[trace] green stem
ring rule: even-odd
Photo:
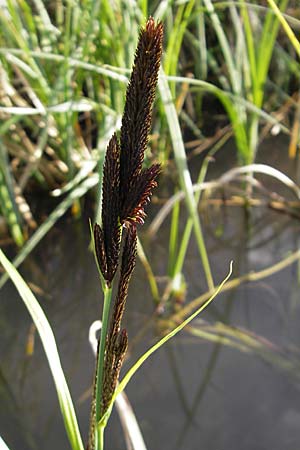
[[[185,229],[181,239],[180,247],[178,252],[176,261],[172,275],[174,279],[182,270],[192,230],[193,226],[193,220],[189,217],[186,223]],[[225,143],[231,135],[231,133],[226,133],[212,148],[209,152],[207,156],[204,160],[197,180],[197,184],[204,183],[207,172],[209,163],[214,155]],[[201,194],[201,190],[195,194],[195,202],[198,208],[198,206]],[[209,280],[207,277],[207,282],[209,285]]]
[[[150,264],[147,258],[140,240],[141,239],[137,238],[137,253],[139,258],[143,265],[146,272],[152,295],[153,299],[157,305],[160,301],[160,295],[158,289],[157,283]]]
[[[249,144],[250,150],[249,155],[251,159],[248,160],[248,164],[252,164],[255,160],[258,142],[258,136],[259,128],[258,130],[259,124],[259,119],[258,115],[254,113],[251,117],[250,121],[251,119],[249,134]]]
[[[200,220],[194,222],[194,230],[201,258],[202,259],[203,269],[206,277],[207,283],[209,290],[213,290],[214,288],[214,283],[210,267],[210,265],[206,248],[203,235],[202,228],[200,222]]]
[[[160,73],[159,84],[160,94],[163,102],[173,145],[175,159],[179,176],[181,187],[185,194],[185,199],[190,218],[193,220],[194,231],[199,251],[209,290],[214,290],[214,283],[207,254],[196,204],[193,191],[192,182],[189,170],[183,141],[178,119],[176,111],[166,77],[162,69]]]
[[[100,341],[99,350],[97,369],[96,394],[96,425],[100,421],[102,414],[101,408],[101,404],[103,385],[104,358],[106,337],[107,335],[108,324],[110,307],[112,295],[112,287],[107,286],[105,283],[103,288],[104,296],[104,303],[102,317],[102,325]],[[102,436],[104,429],[102,431],[100,427],[96,426],[98,436],[97,437],[97,450],[101,450],[102,449],[101,445],[103,445],[103,436]]]
[[[104,434],[105,426],[100,425],[98,426],[97,427],[97,431],[96,446],[96,450],[104,450]]]
[[[177,246],[178,240],[179,219],[180,211],[180,203],[178,202],[173,206],[171,225],[170,231],[169,246],[169,251],[168,272],[168,276],[172,277],[173,276],[174,268],[176,261]]]

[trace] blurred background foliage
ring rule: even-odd
[[[80,215],[83,203],[78,200],[98,183],[107,142],[114,130],[119,129],[128,73],[132,63],[140,26],[150,14],[163,21],[165,29],[163,69],[180,124],[180,139],[189,158],[201,156],[222,138],[234,136],[237,153],[237,165],[254,164],[260,143],[265,136],[282,132],[290,136],[290,157],[295,157],[299,143],[299,116],[300,112],[299,83],[300,70],[296,36],[300,29],[300,9],[297,0],[281,0],[276,3],[282,16],[292,34],[288,34],[280,22],[270,1],[214,1],[210,0],[176,1],[139,1],[59,0],[43,1],[6,0],[1,2],[0,15],[0,204],[2,240],[8,232],[18,246],[23,246],[27,239],[39,231],[41,237],[70,206],[75,215]],[[164,165],[164,174],[170,174],[175,188],[185,189],[180,180],[180,173],[185,167],[172,164],[177,150],[170,128],[171,113],[162,99],[166,94],[166,84],[161,83],[156,104],[148,160],[157,160]],[[96,189],[96,205],[100,199]]]
[[[155,307],[154,315],[163,315],[158,322],[159,333],[170,330],[187,317],[215,291],[219,267],[210,268],[210,262],[218,259],[223,271],[227,253],[216,256],[207,252],[202,230],[203,217],[210,220],[206,205],[244,206],[243,232],[236,247],[240,256],[248,257],[249,249],[261,247],[272,238],[265,238],[264,230],[276,223],[277,217],[269,208],[300,219],[300,194],[297,161],[300,139],[300,6],[298,0],[232,0],[226,1],[204,0],[125,0],[0,0],[0,246],[12,244],[15,267],[19,266],[65,213],[81,219],[86,210],[97,219],[101,213],[100,184],[106,147],[113,132],[119,129],[125,98],[125,93],[140,27],[150,14],[164,23],[164,50],[161,73],[153,117],[153,124],[145,164],[162,163],[162,174],[153,201],[156,215],[147,230],[150,238],[158,233],[163,222],[168,218],[161,232],[162,249],[149,250],[142,239],[138,244],[138,255],[146,273]],[[273,336],[266,340],[264,329],[269,310],[262,317],[262,330],[255,332],[249,328],[227,324],[226,303],[224,316],[219,314],[213,324],[201,319],[187,329],[189,335],[214,343],[218,354],[219,344],[251,354],[299,379],[299,353],[274,345]],[[66,283],[64,271],[58,270],[63,294],[66,286],[71,286],[69,295],[72,306],[78,290],[78,310],[90,280],[86,271],[86,237],[63,233],[54,245],[57,267],[64,266],[62,255],[74,250],[65,266],[70,272],[70,284]],[[263,249],[253,264],[238,264],[234,276],[223,288],[229,293],[245,283],[262,280],[299,261],[299,249],[281,247],[275,243],[276,253]],[[239,220],[232,213],[229,223],[213,223],[213,234],[218,238],[224,232],[224,242],[229,245],[236,237]],[[49,237],[40,250],[49,280],[53,278]],[[268,217],[266,222],[258,220],[257,229],[250,231],[249,211],[256,206],[263,206],[261,216]],[[287,287],[298,300],[298,286],[294,278],[280,280],[274,291]],[[82,292],[75,288],[73,263],[76,258],[83,281]],[[279,165],[272,155],[272,144],[277,138],[281,154],[286,152]],[[285,224],[275,233],[290,233],[292,243],[298,247],[298,239]],[[207,170],[211,161],[216,161],[218,177],[212,180]],[[43,275],[38,262],[35,289],[42,283]],[[217,158],[219,150],[228,151],[228,144],[236,153]],[[190,242],[194,253],[189,263],[186,255]],[[188,282],[193,300],[185,304]],[[273,139],[262,152],[262,142],[270,135]],[[296,168],[293,172],[294,181],[287,176],[290,166]],[[85,250],[78,251],[73,241],[81,242]],[[275,187],[270,177],[283,185],[285,190]],[[9,277],[5,273],[0,279],[0,289]],[[291,317],[297,320],[292,297]],[[200,277],[199,255],[205,277]],[[215,365],[213,354],[207,372]],[[222,252],[222,243],[220,239],[215,246]],[[283,147],[279,134],[285,134]],[[201,296],[197,281],[201,278]],[[281,301],[286,302],[285,290]],[[293,163],[285,165],[288,157]]]

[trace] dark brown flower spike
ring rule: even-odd
[[[161,167],[156,164],[147,169],[142,169],[143,160],[151,124],[151,117],[162,51],[163,28],[162,23],[155,24],[154,18],[149,18],[144,29],[141,30],[131,77],[127,88],[125,105],[121,128],[120,145],[114,133],[108,145],[104,166],[102,194],[102,227],[96,225],[94,229],[94,235],[96,254],[100,269],[109,286],[117,269],[120,247],[120,225],[143,224],[146,215],[144,209],[150,198],[153,189],[157,184],[155,180]]]
[[[96,224],[94,228],[94,235],[96,255],[98,260],[99,266],[105,280],[110,284],[115,274],[117,268],[120,250],[120,226],[119,217],[120,213],[119,209],[120,201],[119,195],[120,183],[120,179],[119,175],[120,169],[120,148],[115,133],[109,142],[106,153],[103,174],[102,199],[102,228]]]
[[[111,320],[111,326],[109,334],[109,340],[113,339],[113,337],[118,335],[121,327],[121,322],[126,302],[128,291],[129,282],[135,266],[136,255],[137,249],[137,235],[135,226],[131,226],[127,231],[123,248],[121,270],[119,283],[118,287],[118,291]]]
[[[91,408],[90,417],[90,423],[89,432],[88,443],[86,449],[87,450],[95,450],[95,445],[96,423],[96,392],[97,374],[97,370],[99,354],[99,341],[98,344],[96,354],[95,377],[94,375],[93,391]]]
[[[114,308],[110,323],[111,323],[110,330],[106,342],[104,370],[103,394],[102,407],[103,414],[107,410],[118,380],[120,370],[127,348],[127,333],[125,329],[121,330],[121,323],[127,299],[129,282],[135,266],[137,243],[137,236],[135,226],[131,226],[127,231],[123,249],[121,270],[117,296],[115,301]]]
[[[124,212],[124,217],[123,222],[127,227],[127,224],[137,224],[135,223],[143,224],[146,216],[144,209],[146,205],[150,200],[152,193],[153,188],[157,186],[157,182],[155,181],[160,171],[160,164],[155,164],[148,168],[142,170],[140,176],[135,180],[135,184],[133,188],[129,191],[127,198],[127,208]]]
[[[140,177],[151,124],[152,109],[153,105],[159,70],[162,51],[163,27],[162,23],[156,24],[153,18],[149,18],[144,29],[141,30],[133,67],[131,77],[127,89],[125,106],[122,121],[120,143],[121,148],[120,169],[120,186],[121,208],[120,214],[121,222],[124,223],[133,213],[138,207],[140,200],[137,196],[136,185]],[[135,204],[131,203],[134,197],[136,200]]]
[[[128,337],[125,329],[120,333],[116,342],[112,345],[107,354],[105,362],[104,370],[103,391],[102,399],[101,404],[101,409],[104,415],[108,408],[109,408],[112,397],[117,385],[121,368],[124,360],[128,345]]]

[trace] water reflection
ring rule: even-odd
[[[149,360],[128,386],[127,393],[137,416],[148,448],[170,450],[186,448],[192,450],[206,449],[277,450],[298,448],[300,444],[299,429],[300,407],[299,374],[300,311],[299,305],[298,267],[295,263],[269,277],[241,284],[234,289],[224,291],[201,317]],[[21,269],[26,279],[31,283],[54,329],[66,374],[75,403],[83,436],[88,436],[89,401],[83,395],[90,388],[94,366],[93,356],[88,343],[88,327],[99,315],[101,294],[93,258],[88,250],[89,234],[87,221],[73,225],[64,222],[47,236]],[[28,314],[13,287],[8,283],[0,292],[1,363],[0,378],[0,432],[12,449],[66,449],[68,445],[53,384],[44,354],[36,335],[33,355],[25,354],[31,323]],[[223,207],[216,209],[210,208],[205,230],[206,241],[216,283],[222,280],[227,272],[230,259],[234,261],[234,278],[269,267],[299,248],[299,221],[265,208],[253,208],[248,215],[242,207]],[[125,322],[132,344],[129,360],[124,364],[127,369],[158,337],[158,332],[172,316],[173,305],[167,305],[164,316],[153,319],[155,308],[142,264],[138,264],[131,285]],[[206,284],[195,243],[192,238],[184,268],[188,303],[206,291]],[[143,240],[145,250],[155,274],[163,277],[167,271],[166,244],[170,227],[167,221],[154,241]],[[123,450],[125,445],[118,419],[114,413],[107,431],[107,450]]]

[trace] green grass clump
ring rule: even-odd
[[[149,13],[163,22],[165,31],[160,90],[155,107],[150,143],[152,154],[146,152],[146,161],[156,160],[166,167],[174,157],[178,177],[174,187],[186,193],[185,200],[190,220],[181,245],[177,249],[174,243],[178,234],[176,221],[180,214],[175,209],[171,229],[169,273],[174,281],[179,278],[192,231],[194,231],[208,285],[211,289],[214,284],[197,209],[198,198],[192,192],[192,182],[186,158],[185,136],[194,136],[204,142],[211,136],[218,123],[214,113],[221,103],[222,124],[230,125],[235,139],[239,164],[255,163],[262,125],[271,129],[276,125],[285,133],[291,134],[292,125],[285,115],[276,115],[283,103],[289,105],[288,111],[297,111],[298,105],[293,94],[299,80],[299,62],[296,58],[298,43],[292,28],[299,26],[299,20],[295,19],[297,8],[293,1],[281,0],[275,8],[271,0],[268,6],[261,6],[259,1],[219,2],[210,0],[175,2],[117,1],[47,2],[39,1],[7,0],[0,12],[0,70],[1,80],[0,103],[0,133],[1,157],[0,178],[1,214],[15,242],[20,246],[25,245],[17,260],[23,260],[62,214],[74,203],[79,215],[81,204],[79,200],[101,180],[104,155],[108,140],[120,123],[128,74],[132,63],[140,25]],[[37,189],[57,197],[57,206],[50,214],[46,222],[35,231],[40,218],[27,194]],[[293,129],[293,149],[297,148],[299,138],[296,125]],[[208,113],[205,106],[208,98],[213,100]],[[198,176],[204,181],[205,169]],[[101,204],[97,193],[96,204]],[[28,234],[31,239],[25,243]]]

